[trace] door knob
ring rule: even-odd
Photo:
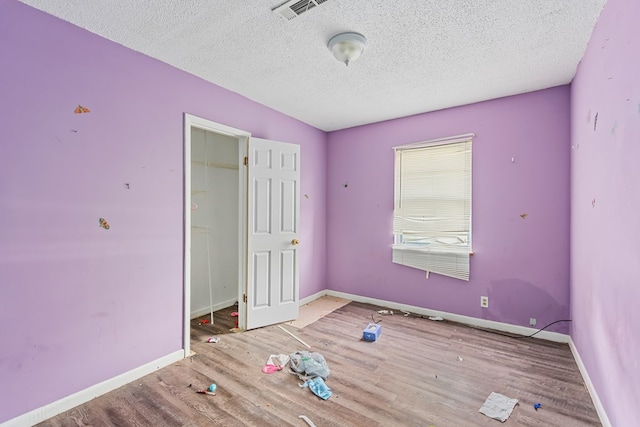
[[[299,244],[299,240],[297,239],[293,239],[291,242],[292,245],[297,245]]]

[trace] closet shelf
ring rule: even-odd
[[[191,160],[192,164],[217,168],[229,169],[234,170],[239,170],[239,166],[236,164],[223,163],[219,162],[207,161],[207,162],[199,160]]]

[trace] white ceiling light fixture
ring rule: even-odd
[[[344,63],[348,66],[353,61],[359,58],[364,51],[366,46],[367,40],[362,34],[351,32],[345,32],[333,36],[328,43],[328,47],[331,51],[337,60]]]

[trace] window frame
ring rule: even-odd
[[[465,134],[394,147],[394,183],[393,242],[392,246],[393,262],[426,271],[428,278],[429,272],[445,275],[469,281],[469,256],[473,254],[472,245],[472,201],[473,197],[472,180],[473,151],[472,149],[474,133]],[[455,232],[449,235],[441,234],[449,232],[440,230],[438,235],[418,238],[429,242],[422,245],[417,245],[406,241],[407,233],[400,232],[397,228],[408,221],[405,217],[398,215],[400,209],[399,205],[403,200],[399,193],[401,188],[406,188],[399,179],[410,180],[398,170],[402,160],[398,156],[405,152],[416,149],[434,148],[453,144],[463,144],[465,159],[454,161],[463,165],[461,173],[451,179],[462,179],[464,197],[451,199],[454,205],[458,203],[463,205],[463,209],[459,212],[454,210],[454,215],[446,218],[446,221],[462,223],[465,228],[465,232],[456,236]],[[439,179],[436,172],[430,176],[426,174],[418,179],[430,180]],[[446,243],[442,241],[456,239],[460,240],[463,244]],[[427,232],[412,230],[417,235]],[[429,224],[422,227],[430,228]],[[444,149],[442,155],[447,155]],[[421,227],[418,221],[417,229]]]

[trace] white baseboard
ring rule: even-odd
[[[530,335],[536,332],[538,329],[514,325],[456,314],[440,311],[388,301],[366,297],[331,290],[327,290],[326,295],[333,296],[359,302],[366,303],[396,310],[404,310],[413,313],[425,316],[439,316],[447,320],[453,321],[472,326],[489,329],[521,335]],[[541,331],[533,337],[561,343],[569,343],[570,338],[569,335],[555,332]]]
[[[34,425],[89,401],[104,394],[171,364],[184,358],[184,350],[181,349],[144,365],[94,385],[61,399],[2,423],[2,427],[26,427]]]
[[[310,303],[326,295],[327,295],[328,290],[323,290],[321,291],[316,293],[299,300],[299,306],[305,305]]]
[[[603,427],[611,427],[612,425],[600,400],[596,390],[591,380],[587,370],[575,345],[571,338],[569,341],[569,346],[585,383]]]
[[[210,314],[211,310],[211,306],[207,306],[199,309],[192,310],[190,316],[190,320],[204,315]],[[231,306],[237,303],[237,299],[233,298],[235,299],[231,299],[221,302],[217,303],[213,305],[213,310],[214,312]]]

